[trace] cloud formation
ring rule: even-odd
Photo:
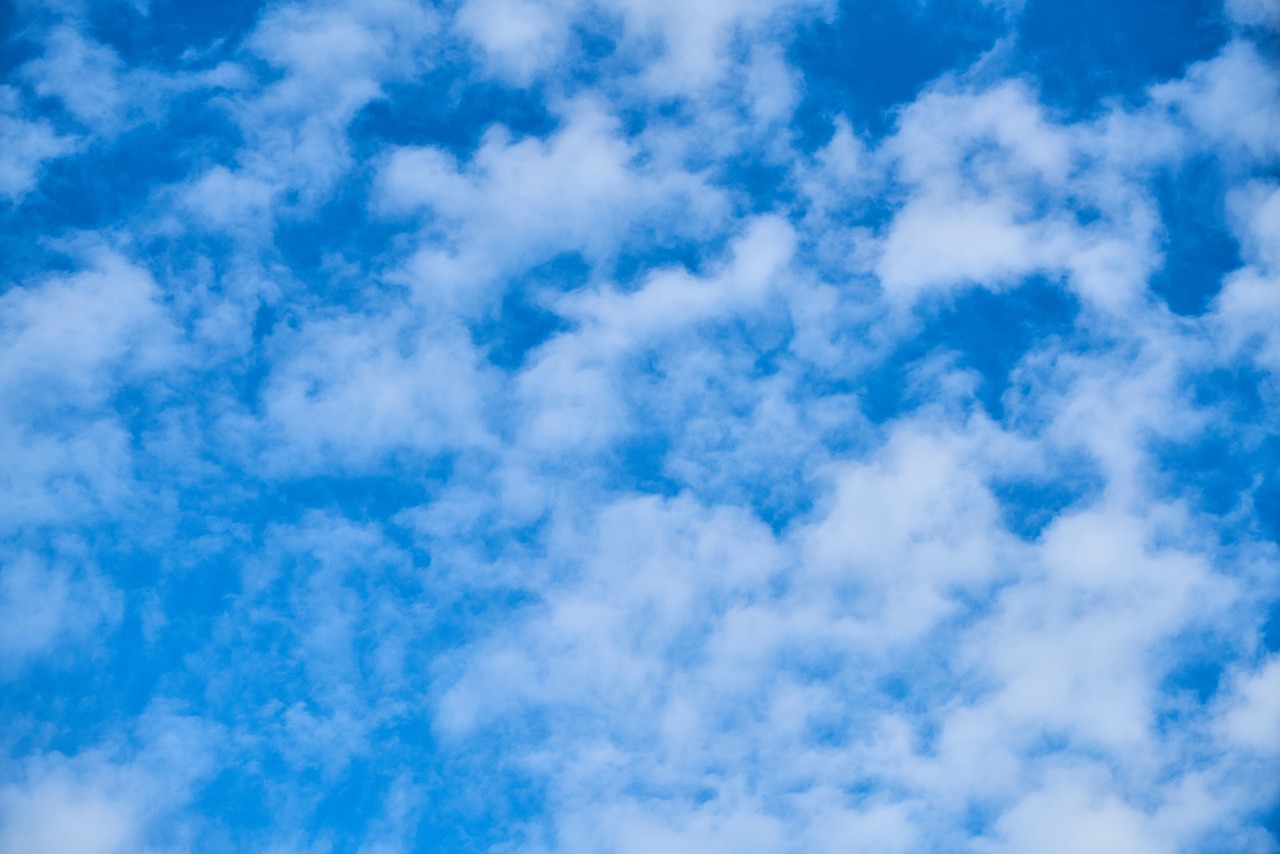
[[[572,0],[289,2],[200,10],[169,4],[17,4],[0,98],[5,286],[0,298],[0,658],[0,849],[28,852],[333,851],[1263,852],[1280,850],[1280,443],[1280,92],[1273,2],[1229,0],[1189,31],[1129,7],[1081,35],[1045,25],[1046,4]],[[1104,74],[1054,78],[1044,69],[1068,56],[1105,56],[1107,26],[1138,34]]]

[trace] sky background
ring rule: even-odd
[[[8,0],[0,14],[0,849],[11,854],[430,852],[1154,854],[1280,852],[1280,13],[1278,0],[440,0],[293,0]]]

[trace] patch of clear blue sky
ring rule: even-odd
[[[843,113],[858,132],[879,136],[891,128],[896,107],[911,101],[920,89],[944,73],[967,67],[987,50],[1007,31],[998,5],[952,0],[926,3],[857,1],[840,3],[835,20],[815,22],[801,28],[789,56],[804,73],[804,97],[795,124],[811,150],[825,144],[831,133],[831,120]]]
[[[188,51],[224,55],[229,54],[252,29],[265,5],[257,0],[150,0],[144,4],[145,14],[129,2],[90,4],[88,8],[93,34],[118,52],[128,65],[151,64],[171,66],[181,61]]]
[[[1121,98],[1135,105],[1143,102],[1146,86],[1178,76],[1191,63],[1211,57],[1225,40],[1227,29],[1220,4],[1207,0],[1130,0],[1121,3],[1108,0],[1077,0],[1067,3],[1050,0],[1028,0],[1018,25],[1017,58],[1027,74],[1037,78],[1044,101],[1077,116],[1095,113],[1103,99]]]

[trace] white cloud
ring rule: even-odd
[[[381,204],[389,211],[421,211],[427,216],[424,238],[428,243],[407,266],[405,278],[423,297],[468,312],[492,290],[492,279],[539,264],[565,252],[579,252],[595,263],[616,255],[631,239],[703,236],[718,230],[728,210],[722,193],[708,185],[706,178],[667,161],[641,140],[629,140],[622,134],[619,122],[597,103],[585,101],[564,105],[561,127],[546,139],[512,139],[505,129],[493,127],[466,164],[457,163],[451,155],[433,147],[401,148],[392,154],[379,174]]]
[[[49,122],[24,117],[19,93],[11,87],[3,85],[0,89],[0,146],[6,153],[4,160],[0,165],[0,195],[7,196],[10,202],[16,204],[37,185],[43,165],[47,162],[72,153],[79,146],[76,139],[58,134]]]
[[[4,526],[13,531],[27,524],[93,518],[108,508],[117,507],[130,496],[133,478],[127,437],[108,405],[111,395],[123,386],[181,366],[182,357],[171,322],[160,304],[160,293],[152,278],[117,252],[90,245],[82,249],[83,270],[10,289],[0,300],[0,400],[4,408],[0,429],[5,448],[0,471],[6,482]],[[57,428],[47,427],[47,419],[56,419]]]
[[[600,6],[623,17],[629,37],[641,46],[656,35],[662,49],[658,56],[645,63],[644,79],[646,85],[659,93],[683,93],[720,83],[734,66],[727,52],[735,37],[760,37],[792,16],[820,14],[830,7],[821,0],[713,0],[705,3],[690,4],[669,0],[646,2],[639,0],[606,0]]]
[[[1218,329],[1218,340],[1224,360],[1230,362],[1243,353],[1248,355],[1260,366],[1276,375],[1280,373],[1280,339],[1275,330],[1280,317],[1280,186],[1268,182],[1252,181],[1237,189],[1231,200],[1238,238],[1246,264],[1226,277],[1213,305],[1213,320]]]
[[[326,470],[337,464],[360,466],[398,449],[411,449],[431,454],[490,443],[484,410],[486,389],[493,386],[465,330],[445,323],[426,323],[395,315],[376,321],[369,316],[355,315],[311,322],[298,333],[277,342],[283,353],[262,391],[268,436],[276,441],[267,453],[282,466]]]
[[[60,780],[45,781],[38,789],[8,798],[11,817],[6,823],[3,837],[9,850],[29,852],[33,854],[110,854],[131,848],[136,836],[135,821],[128,808],[113,802],[99,792],[79,791]]]
[[[1221,721],[1223,735],[1231,742],[1249,750],[1273,754],[1280,752],[1280,657],[1271,656],[1254,671],[1237,673],[1232,699],[1228,703],[1228,708]]]
[[[1243,24],[1275,27],[1280,26],[1280,3],[1275,0],[1226,0],[1226,9],[1228,13],[1234,20]]]
[[[627,292],[612,288],[593,289],[561,298],[559,313],[576,323],[577,329],[558,335],[539,347],[518,379],[518,393],[524,406],[522,432],[534,447],[574,449],[595,446],[616,436],[626,423],[624,390],[619,370],[627,370],[627,360],[683,334],[697,324],[726,319],[759,306],[772,291],[783,286],[796,237],[790,227],[777,217],[762,217],[748,224],[732,246],[733,258],[705,280],[678,269],[656,272],[639,289]]]
[[[437,703],[436,728],[457,744],[482,744],[496,732],[551,794],[547,850],[587,850],[634,845],[683,850],[777,850],[859,837],[886,851],[964,847],[976,832],[984,851],[1176,850],[1227,834],[1261,801],[1191,755],[1223,729],[1228,707],[1192,706],[1186,726],[1164,722],[1183,699],[1166,682],[1188,654],[1179,640],[1199,632],[1232,649],[1246,648],[1253,629],[1232,616],[1263,593],[1211,533],[1219,523],[1164,495],[1154,442],[1195,440],[1214,417],[1193,402],[1185,383],[1214,352],[1205,327],[1175,321],[1147,291],[1160,226],[1148,187],[1149,170],[1177,163],[1190,151],[1185,131],[1163,102],[1074,124],[1051,118],[1022,83],[968,89],[949,82],[924,93],[880,146],[866,146],[842,126],[827,149],[800,169],[815,207],[805,221],[742,238],[732,273],[659,272],[624,290],[593,285],[547,305],[575,325],[534,350],[520,376],[527,414],[519,438],[542,461],[553,447],[590,459],[645,424],[672,444],[662,463],[686,492],[666,501],[568,494],[547,483],[560,469],[527,465],[550,512],[547,566],[528,569],[542,602],[458,660],[463,670]],[[855,373],[917,327],[901,320],[870,329],[885,310],[868,289],[844,282],[827,290],[806,281],[807,240],[835,246],[837,222],[889,178],[898,203],[874,254],[847,253],[852,268],[877,274],[891,306],[977,286],[1002,291],[1038,273],[1062,280],[1085,304],[1074,331],[1091,345],[1044,339],[1013,368],[1000,426],[975,413],[972,374],[939,356],[913,369],[927,405],[876,432],[847,397],[825,412],[795,379],[810,364],[789,365],[764,378],[727,354],[743,340],[714,322],[793,305],[793,319],[821,326],[824,313],[863,327],[792,349],[839,377]],[[813,508],[773,532],[743,510],[752,477],[777,478],[796,459]],[[1008,481],[1079,488],[1036,534],[1015,533],[998,489]],[[446,199],[466,193],[460,166],[431,153],[422,172]],[[735,476],[709,484],[702,427],[718,428]],[[1265,698],[1233,704],[1242,734],[1260,730],[1271,710]],[[822,448],[823,416],[844,430],[845,451]],[[1260,748],[1241,734],[1228,762],[1250,762]],[[984,831],[965,828],[975,811],[991,817]],[[1241,222],[1268,222],[1259,200]],[[852,241],[875,239],[855,227],[843,233]],[[752,270],[763,291],[737,282]],[[715,413],[705,426],[685,413]]]
[[[497,72],[519,83],[527,85],[536,75],[552,66],[566,48],[567,33],[566,18],[574,12],[574,3],[554,3],[535,0],[468,0],[459,11],[455,24],[461,32],[470,37],[479,47]]]
[[[896,133],[884,143],[880,153],[906,190],[904,201],[888,226],[873,268],[891,302],[910,304],[933,293],[950,293],[975,285],[1000,292],[1038,274],[1062,279],[1089,304],[1110,312],[1126,311],[1142,294],[1158,260],[1155,244],[1158,222],[1146,197],[1145,185],[1131,180],[1133,168],[1113,116],[1086,125],[1054,124],[1024,84],[1007,82],[983,90],[956,89],[951,83],[926,93],[902,112]],[[1158,119],[1144,123],[1141,135],[1159,137],[1162,130]],[[1170,155],[1160,149],[1142,152],[1148,163]],[[1096,211],[1095,222],[1082,224],[1080,210]]]
[[[0,373],[0,392],[15,408],[20,402],[24,408],[62,405],[91,406],[111,391],[107,372],[146,372],[170,365],[174,356],[173,332],[159,303],[160,293],[151,276],[117,252],[91,246],[85,252],[88,269],[63,277],[53,277],[28,287],[12,288],[0,298],[0,345],[5,355]]]
[[[32,660],[46,657],[64,645],[78,645],[96,638],[119,621],[122,609],[120,592],[90,566],[74,571],[64,559],[51,565],[30,553],[11,554],[5,556],[0,567],[0,676],[14,678]]]
[[[1206,738],[1206,730],[1165,732],[1157,724],[1173,639],[1192,628],[1233,638],[1233,606],[1248,589],[1221,572],[1194,522],[1176,505],[1162,505],[1132,479],[1136,448],[1111,451],[1101,472],[1116,485],[1102,500],[1062,513],[1032,542],[1009,532],[991,485],[999,477],[1050,478],[1081,440],[1141,444],[1140,414],[1159,420],[1161,410],[1136,404],[1099,417],[1098,436],[1062,428],[1031,436],[1006,435],[982,420],[949,427],[939,410],[895,426],[872,458],[830,465],[831,498],[779,536],[730,507],[703,508],[684,497],[660,504],[648,499],[620,502],[597,514],[562,502],[556,513],[586,513],[595,545],[583,554],[582,523],[562,527],[548,551],[581,572],[545,589],[545,604],[477,649],[462,677],[441,700],[435,724],[451,738],[483,739],[499,730],[523,745],[527,764],[555,793],[553,851],[620,846],[625,839],[736,850],[745,843],[730,828],[749,826],[766,850],[855,828],[894,851],[949,844],[968,809],[992,810],[989,850],[1085,851],[1134,839],[1158,852],[1233,824],[1249,800],[1223,783],[1193,787],[1195,772],[1182,766],[1183,739]],[[1101,771],[1040,783],[1042,767],[1100,755],[1100,767],[1125,768],[1117,778]],[[1100,394],[1091,375],[1035,401],[1052,412]],[[831,800],[830,790],[879,792],[879,798],[839,796],[824,810],[795,810],[790,799]],[[1062,817],[1064,830],[1047,839],[1029,836],[1043,812]],[[883,687],[889,679],[903,679],[909,698],[897,699]],[[521,742],[526,724],[550,729]]]
[[[22,763],[10,767],[0,783],[0,849],[33,854],[121,854],[134,851],[177,850],[189,839],[190,817],[180,813],[192,798],[195,785],[209,775],[217,746],[218,730],[189,717],[182,717],[157,707],[136,720],[136,747],[129,747],[121,738],[71,756],[50,752],[26,757]]]
[[[18,77],[27,82],[39,97],[57,99],[71,118],[89,131],[89,139],[113,140],[122,133],[143,123],[162,121],[174,97],[190,91],[234,89],[246,84],[246,74],[236,65],[225,63],[202,70],[167,70],[144,66],[130,67],[113,48],[88,36],[84,10],[63,10],[63,16],[47,30],[28,35],[43,48],[42,54],[19,67]]]
[[[270,236],[275,215],[284,210],[309,210],[327,198],[333,187],[352,167],[347,127],[359,111],[382,94],[384,83],[411,78],[430,65],[431,39],[437,28],[436,15],[413,0],[380,0],[376,2],[314,6],[304,3],[283,4],[267,9],[244,44],[247,52],[282,72],[279,78],[255,89],[234,68],[226,69],[239,93],[219,103],[228,109],[247,137],[235,164],[215,165],[176,190],[203,228],[230,231],[252,245]]]
[[[1087,780],[1073,779],[1073,775],[1065,774],[1046,788],[1029,795],[999,818],[995,830],[996,840],[977,846],[980,852],[1026,852],[1030,854],[1083,854],[1102,851],[1124,851],[1136,854],[1171,854],[1179,849],[1177,840],[1161,830],[1151,816],[1111,795],[1090,791]]]
[[[1184,78],[1153,88],[1155,101],[1175,108],[1220,156],[1230,163],[1242,157],[1257,163],[1280,155],[1280,82],[1280,72],[1248,41],[1236,40],[1227,44],[1217,57],[1192,65]]]
[[[711,0],[695,4],[655,0],[467,0],[457,16],[458,27],[478,45],[495,70],[524,85],[556,68],[565,56],[572,26],[600,29],[613,38],[624,68],[638,68],[638,87],[650,96],[699,96],[728,80],[740,65],[731,50],[737,39],[766,43],[793,18],[829,14],[832,5],[824,0]]]
[[[122,61],[110,48],[86,38],[73,26],[64,24],[54,28],[47,36],[44,55],[26,64],[23,70],[32,81],[37,94],[44,97],[55,97],[61,100],[70,114],[92,129],[110,133],[118,131],[124,124],[131,107],[132,95],[120,79],[123,73]],[[138,85],[142,81],[134,80],[131,85]]]

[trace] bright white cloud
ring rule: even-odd
[[[0,784],[0,843],[5,850],[26,851],[36,854],[112,854],[129,851],[171,850],[193,839],[190,819],[179,812],[191,799],[195,785],[207,779],[214,764],[219,732],[199,721],[156,708],[141,716],[136,723],[137,746],[106,744],[72,756],[50,753],[28,757],[20,767],[11,768]]]

